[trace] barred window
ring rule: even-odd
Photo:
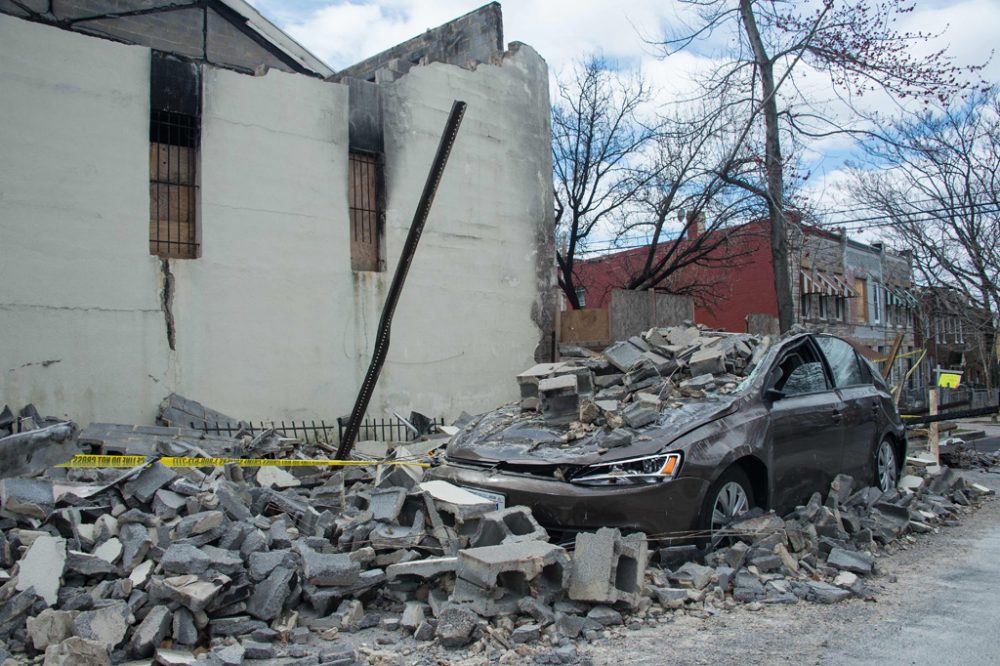
[[[382,259],[382,233],[384,224],[381,185],[381,168],[379,156],[375,154],[351,151],[349,155],[349,207],[351,242],[351,268],[355,271],[384,271],[384,263]]]
[[[154,51],[151,63],[149,176],[150,188],[149,251],[152,255],[173,258],[195,258],[199,255],[198,210],[198,155],[201,105],[200,72],[196,64],[184,62]]]

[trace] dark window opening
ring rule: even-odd
[[[381,186],[381,167],[378,155],[352,151],[349,155],[349,207],[351,242],[351,268],[355,271],[379,271],[384,270],[381,247],[384,222]]]
[[[198,153],[200,134],[200,73],[197,65],[185,62],[154,52],[151,64],[149,177],[150,187],[149,253],[153,255],[172,258],[196,258],[199,254],[198,225]]]

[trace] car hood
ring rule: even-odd
[[[569,427],[548,425],[537,412],[522,412],[518,405],[508,405],[478,417],[469,424],[448,443],[447,451],[448,459],[494,466],[498,468],[521,466],[577,466],[622,459],[658,452],[695,428],[725,416],[737,408],[738,398],[730,395],[695,401],[662,411],[657,422],[640,429],[600,427],[582,437],[571,440]]]

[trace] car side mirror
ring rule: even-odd
[[[774,402],[782,399],[787,396],[783,391],[773,388],[769,388],[764,391],[763,397],[770,402]]]

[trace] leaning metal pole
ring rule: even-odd
[[[385,301],[377,332],[372,359],[354,406],[349,422],[336,453],[336,459],[346,460],[351,452],[388,351],[392,319],[436,192],[446,165],[466,108],[466,103],[455,100],[453,105],[420,199],[397,265],[393,279]]]

